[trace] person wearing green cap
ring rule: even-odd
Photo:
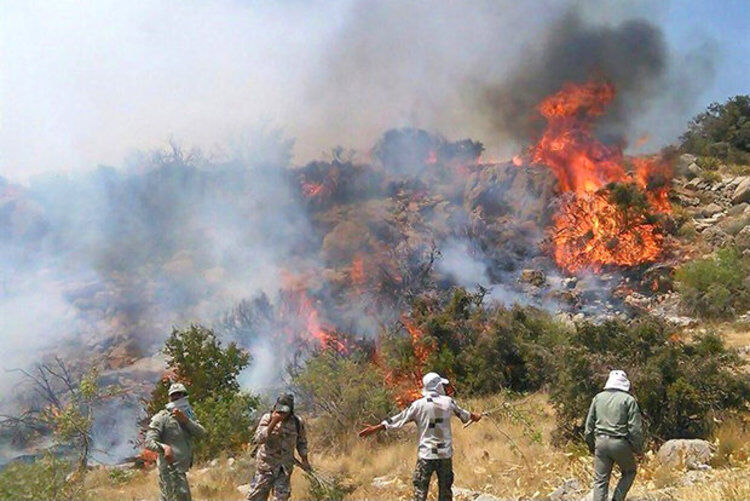
[[[305,469],[310,469],[308,454],[306,433],[304,421],[294,413],[294,399],[292,394],[282,394],[277,400],[271,412],[263,415],[253,437],[253,443],[257,445],[256,460],[256,471],[250,485],[250,489],[247,496],[248,501],[266,501],[272,489],[275,501],[287,501],[291,495],[291,486],[290,481],[295,460],[294,455],[295,448],[301,457],[300,465]]]
[[[160,492],[160,501],[191,501],[191,495],[186,473],[192,465],[193,455],[193,440],[206,434],[205,429],[198,421],[187,399],[187,390],[183,384],[176,383],[171,385],[168,391],[169,399],[165,409],[160,411],[152,417],[145,438],[145,448],[157,453],[158,481]]]

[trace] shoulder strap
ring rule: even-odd
[[[300,419],[296,414],[292,414],[292,415],[294,419],[297,435],[299,435],[301,426]]]

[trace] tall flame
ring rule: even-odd
[[[592,130],[595,118],[602,115],[615,96],[615,89],[610,83],[593,81],[582,84],[566,84],[560,91],[544,100],[537,108],[548,124],[538,142],[530,151],[533,162],[545,165],[553,171],[561,191],[568,193],[553,220],[554,257],[559,266],[572,272],[587,268],[597,270],[606,265],[631,266],[655,260],[662,252],[663,238],[659,226],[642,210],[633,210],[613,202],[609,183],[631,184],[645,194],[649,211],[654,213],[667,212],[669,208],[665,179],[666,168],[658,158],[626,158],[620,145],[606,145],[595,138]]]

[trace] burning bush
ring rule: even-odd
[[[715,417],[723,411],[743,410],[750,400],[750,378],[739,370],[743,363],[734,351],[724,347],[720,339],[714,335],[703,336],[690,343],[679,341],[663,323],[654,318],[646,317],[629,324],[619,321],[607,321],[600,325],[589,323],[580,324],[567,343],[561,347],[557,358],[555,380],[551,387],[551,399],[557,411],[559,439],[580,439],[591,398],[603,388],[608,371],[614,368],[625,369],[633,384],[632,390],[638,401],[646,423],[646,433],[653,440],[659,442],[673,438],[707,437],[710,433]]]
[[[485,305],[485,291],[470,293],[460,287],[439,295],[423,295],[416,299],[410,315],[402,320],[402,328],[393,329],[383,338],[380,354],[381,364],[388,367],[390,381],[395,386],[402,405],[419,396],[421,374],[434,369],[452,380],[460,393],[472,395],[487,395],[506,389],[517,392],[533,391],[541,388],[554,379],[553,348],[566,338],[566,328],[557,322],[547,313],[531,307],[516,306],[509,308],[495,304]]]
[[[621,144],[606,145],[594,136],[593,126],[596,119],[604,114],[606,108],[615,97],[615,87],[608,82],[591,81],[581,84],[567,84],[560,91],[545,99],[539,106],[539,112],[547,122],[546,130],[531,151],[532,160],[551,169],[558,181],[558,187],[565,195],[553,219],[554,227],[552,234],[554,259],[560,267],[572,272],[588,268],[596,270],[608,265],[631,266],[653,261],[662,253],[663,241],[660,227],[648,214],[668,212],[670,208],[666,196],[668,187],[666,163],[659,158],[626,158]],[[622,185],[632,185],[633,189],[623,190]],[[639,202],[632,208],[629,202]]]
[[[175,329],[165,343],[164,351],[167,358],[167,375],[155,387],[145,409],[149,419],[164,407],[168,400],[167,391],[173,379],[185,383],[188,389],[191,403],[199,420],[209,433],[196,443],[196,460],[214,457],[221,452],[228,453],[239,450],[249,441],[252,422],[252,413],[258,406],[258,397],[240,391],[237,376],[250,361],[250,355],[231,342],[225,349],[211,330],[198,325],[192,325],[184,330]]]
[[[695,260],[684,264],[676,270],[677,289],[680,293],[681,302],[686,313],[705,318],[729,318],[750,308],[750,286],[747,279],[750,274],[750,259],[743,257],[735,248],[728,248],[718,251],[714,257]]]

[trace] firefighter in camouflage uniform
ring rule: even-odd
[[[272,412],[263,415],[255,432],[253,442],[258,446],[256,454],[256,472],[251,482],[247,500],[252,501],[266,501],[272,489],[275,501],[287,501],[291,495],[291,489],[290,480],[295,461],[294,454],[295,448],[300,455],[302,468],[309,470],[306,432],[304,423],[301,418],[294,414],[294,400],[292,394],[284,394],[278,398]]]

